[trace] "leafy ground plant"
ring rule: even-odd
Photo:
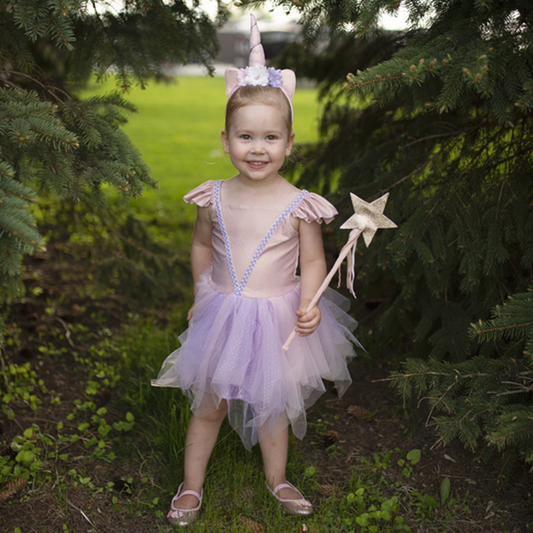
[[[421,457],[421,450],[414,449],[406,453],[397,449],[381,453],[375,453],[373,457],[361,457],[351,469],[351,477],[344,491],[329,502],[324,518],[331,531],[375,533],[402,531],[407,532],[417,531],[418,526],[422,524],[426,530],[443,531],[450,531],[452,523],[457,517],[471,514],[466,499],[460,500],[449,498],[450,493],[449,484],[447,493],[440,503],[432,496],[413,487],[410,483]]]
[[[53,481],[58,471],[63,469],[62,465],[69,465],[72,451],[86,458],[98,458],[110,461],[116,459],[110,445],[121,432],[131,431],[135,422],[134,415],[127,411],[123,416],[103,407],[98,407],[99,395],[102,390],[111,390],[118,381],[116,367],[104,361],[114,355],[112,347],[104,339],[90,347],[84,357],[74,351],[74,359],[85,376],[85,387],[79,390],[79,397],[71,401],[64,409],[61,392],[48,388],[29,362],[20,365],[10,364],[3,367],[1,373],[7,391],[0,397],[2,410],[8,420],[14,421],[19,431],[4,441],[0,456],[0,485],[8,487],[0,499],[12,493],[13,486],[28,483],[34,488]],[[46,352],[50,354],[53,349],[47,348]]]

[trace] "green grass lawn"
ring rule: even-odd
[[[141,152],[159,186],[158,191],[148,190],[141,199],[132,203],[136,210],[145,209],[170,212],[183,203],[181,199],[186,192],[204,181],[211,179],[228,179],[234,175],[235,171],[227,155],[223,153],[219,134],[224,126],[224,113],[226,102],[224,78],[194,77],[182,77],[169,84],[151,82],[146,90],[135,89],[125,96],[138,107],[139,113],[131,116],[124,130]],[[297,89],[293,102],[295,111],[294,128],[297,142],[308,142],[316,139],[316,127],[319,108],[317,101],[317,91],[313,89]],[[94,84],[83,95],[106,92],[113,89],[111,82],[106,84]]]

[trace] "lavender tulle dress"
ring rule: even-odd
[[[327,290],[319,304],[322,314],[322,322],[314,333],[306,337],[296,337],[286,353],[281,348],[297,322],[295,312],[300,306],[300,288],[296,274],[300,236],[290,223],[290,215],[307,221],[330,222],[337,213],[331,204],[316,194],[302,191],[283,212],[268,208],[226,204],[221,202],[222,181],[208,181],[188,193],[183,200],[204,207],[210,206],[213,229],[213,262],[200,277],[192,317],[188,328],[179,338],[181,347],[168,356],[152,385],[160,387],[179,387],[190,399],[192,412],[201,417],[216,409],[222,399],[228,400],[228,419],[248,450],[259,441],[261,426],[272,431],[277,420],[287,421],[298,438],[303,438],[307,427],[305,410],[325,391],[323,379],[335,382],[338,393],[342,395],[351,382],[346,362],[355,355],[353,344],[360,346],[352,333],[357,324],[342,308],[347,308],[348,300],[331,289]]]

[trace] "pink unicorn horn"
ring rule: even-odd
[[[260,33],[255,16],[251,13],[250,15],[251,20],[250,37],[249,41],[250,43],[249,66],[265,66],[266,64],[264,50],[261,44],[261,38]]]

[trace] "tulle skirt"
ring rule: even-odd
[[[352,381],[346,363],[355,356],[354,345],[361,347],[352,333],[358,323],[343,310],[349,307],[348,300],[329,288],[321,299],[319,306],[322,313],[322,321],[314,333],[306,337],[295,337],[286,353],[282,348],[297,321],[295,313],[300,303],[300,286],[283,295],[265,298],[252,298],[217,292],[209,283],[209,270],[200,277],[192,318],[188,328],[179,338],[181,347],[167,357],[153,386],[180,388],[189,397],[192,411],[198,416],[205,416],[219,407],[221,401],[227,400],[229,423],[238,432],[247,450],[257,443],[264,431],[279,431],[287,424],[291,424],[295,436],[301,439],[306,434],[307,425],[305,411],[326,391],[323,379],[334,382],[339,395],[343,394]]]

